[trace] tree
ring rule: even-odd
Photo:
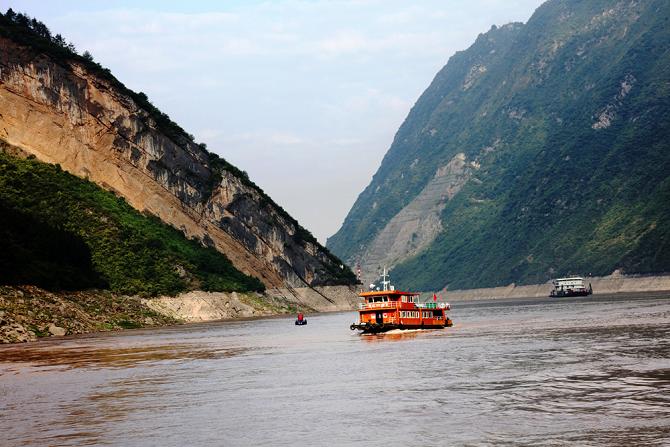
[[[47,26],[42,22],[35,19],[32,19],[31,25],[34,32],[40,36],[47,39],[51,39],[51,33]]]
[[[30,17],[27,15],[22,13],[18,13],[16,16],[15,23],[22,26],[26,28],[30,28]]]
[[[62,36],[61,34],[56,34],[53,40],[53,42],[61,47],[65,48],[67,45],[65,40]]]
[[[95,61],[92,55],[89,51],[88,51],[87,50],[83,52],[82,57],[87,60],[91,62]]]
[[[14,22],[16,19],[16,14],[11,7],[6,11],[5,16],[6,18]]]

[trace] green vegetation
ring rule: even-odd
[[[571,2],[551,0],[540,7],[526,25],[512,24],[481,34],[471,48],[453,56],[420,98],[399,130],[376,175],[352,208],[341,230],[328,241],[332,251],[352,261],[386,223],[419,193],[439,168],[461,151],[480,167],[471,169],[472,178],[455,198],[448,202],[442,214],[443,231],[427,250],[393,269],[394,280],[405,287],[427,290],[448,286],[453,289],[542,282],[569,273],[604,275],[621,268],[628,273],[670,272],[670,69],[670,3],[662,1],[627,3],[602,0]]]
[[[33,160],[22,160],[0,153],[0,284],[29,283],[52,289],[82,289],[92,287],[107,288],[117,293],[146,295],[173,294],[186,290],[197,289],[209,291],[259,291],[265,289],[261,281],[238,272],[224,255],[211,248],[204,247],[197,241],[186,239],[181,232],[163,223],[154,216],[141,214],[128,205],[124,200],[90,182],[61,171],[60,167],[46,164]]]
[[[135,329],[143,327],[143,326],[140,322],[124,319],[120,319],[122,320],[118,320],[114,323],[119,327],[125,329]]]

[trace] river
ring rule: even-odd
[[[295,326],[291,318],[222,322],[44,340],[30,344],[0,346],[0,446],[44,446],[99,445],[125,446],[356,445],[379,446],[414,445],[428,446],[449,445],[670,445],[670,293],[579,298],[453,303],[454,328],[377,336],[360,336],[348,329],[356,312],[312,315],[305,326]]]

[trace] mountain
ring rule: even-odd
[[[230,275],[245,283],[248,277],[258,278],[264,287],[311,287],[327,285],[349,285],[355,281],[353,273],[336,257],[318,243],[313,236],[248,178],[247,174],[210,151],[150,103],[145,94],[131,91],[94,60],[88,52],[81,55],[59,35],[54,36],[44,24],[23,14],[16,14],[11,9],[0,17],[0,140],[20,153],[46,163],[57,164],[59,169],[90,181],[122,198],[131,207],[147,216],[156,218],[176,229],[185,237],[225,255],[237,272]],[[23,169],[46,175],[56,175],[48,169],[34,165],[19,166]],[[200,284],[209,271],[203,266],[192,273]],[[154,235],[166,235],[168,242],[176,236],[156,225]],[[64,194],[90,187],[68,183]],[[43,223],[51,211],[42,209],[40,215],[29,216]],[[59,203],[50,200],[48,191],[44,191],[44,206],[55,207]],[[132,212],[115,205],[122,221]],[[95,200],[110,201],[108,197],[96,192],[88,194]],[[25,213],[26,209],[22,209],[16,200],[11,205],[16,213]],[[98,280],[88,266],[84,266],[92,280]],[[12,185],[11,172],[5,170],[3,174]],[[51,226],[77,227],[50,221]],[[182,271],[177,261],[170,269]],[[94,243],[86,239],[81,241],[90,248]],[[251,281],[240,289],[256,287]],[[30,190],[38,201],[39,191]],[[155,257],[164,252],[158,250],[149,257]],[[215,264],[225,262],[215,256]],[[100,207],[90,204],[95,213]],[[62,217],[69,223],[72,215]],[[21,216],[17,214],[11,218],[15,221]],[[16,235],[17,241],[26,235]],[[154,238],[154,245],[162,242]]]
[[[410,111],[370,184],[360,195],[339,230],[326,245],[351,265],[360,262],[367,281],[384,265],[391,267],[395,283],[422,290],[455,289],[544,282],[550,278],[570,273],[605,275],[617,270],[629,273],[670,272],[670,13],[670,3],[663,0],[636,1],[632,0],[551,0],[540,6],[526,24],[512,23],[482,33],[471,47],[451,57]]]
[[[226,256],[193,240],[186,239],[181,232],[163,223],[155,217],[139,213],[122,199],[92,183],[62,171],[59,167],[32,160],[24,160],[8,155],[13,150],[4,146],[4,153],[0,153],[0,266],[0,284],[30,284],[54,290],[101,288],[120,293],[145,295],[172,295],[186,290],[227,291],[263,291],[263,283],[236,270]]]

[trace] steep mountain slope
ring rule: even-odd
[[[212,248],[202,246],[198,241],[189,241],[177,230],[161,222],[154,217],[141,214],[129,206],[126,202],[92,183],[69,174],[54,166],[32,160],[22,160],[0,152],[0,284],[30,284],[50,289],[72,289],[103,288],[118,293],[149,296],[175,293],[196,289],[211,291],[262,291],[264,285],[257,279],[246,276],[235,269],[227,258]]]
[[[454,55],[413,107],[369,186],[361,193],[339,232],[327,241],[330,248],[350,264],[360,261],[364,272],[372,275],[380,265],[393,266],[394,279],[405,286],[426,289],[486,287],[512,283],[542,282],[551,277],[572,272],[607,274],[618,268],[630,273],[670,272],[670,156],[668,139],[670,128],[670,3],[664,1],[552,0],[539,7],[528,23],[493,27],[467,50]]]
[[[53,36],[43,24],[9,11],[0,20],[0,139],[45,162],[59,164],[64,170],[88,179],[121,196],[135,209],[152,214],[181,231],[189,238],[197,239],[225,254],[239,271],[258,278],[268,287],[293,287],[344,284],[352,284],[354,275],[280,207],[276,204],[241,171],[193,141],[192,137],[152,105],[144,94],[131,91],[90,58],[77,55],[59,35]]]

